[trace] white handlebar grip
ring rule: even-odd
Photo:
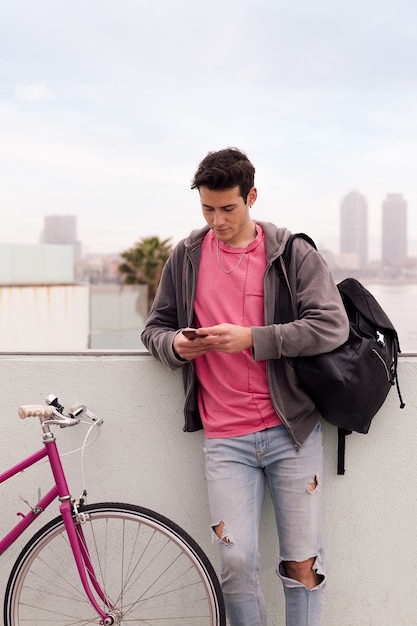
[[[48,418],[52,416],[52,407],[45,405],[25,405],[19,407],[18,412],[20,418],[22,419],[33,416],[38,417],[44,417]]]

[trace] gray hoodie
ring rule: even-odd
[[[333,278],[327,265],[319,253],[309,244],[300,238],[295,238],[288,274],[281,258],[286,242],[291,234],[287,229],[277,227],[270,223],[258,222],[264,231],[267,263],[264,279],[264,326],[252,327],[253,341],[252,355],[255,360],[266,360],[268,381],[271,397],[275,410],[286,427],[296,446],[302,445],[319,421],[321,416],[314,404],[299,385],[291,361],[292,357],[313,355],[331,351],[346,341],[349,333],[349,324],[345,310]],[[153,356],[172,369],[183,368],[185,399],[184,411],[185,419],[184,430],[191,432],[202,428],[197,399],[197,382],[193,364],[178,357],[173,348],[174,337],[182,328],[194,326],[194,304],[202,240],[208,231],[206,227],[192,232],[189,237],[178,243],[165,266],[154,302],[142,334],[142,341]],[[296,320],[285,324],[280,324],[278,303],[281,289],[287,289],[278,275],[274,262],[280,262],[291,292],[297,295],[293,306]]]

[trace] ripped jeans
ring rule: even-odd
[[[221,538],[212,530],[221,550],[221,582],[230,626],[267,626],[266,612],[258,575],[259,565],[258,536],[266,483],[269,487],[274,506],[280,549],[277,573],[283,584],[286,601],[286,626],[320,626],[325,580],[323,567],[321,482],[322,478],[323,452],[321,428],[319,424],[298,451],[283,425],[241,437],[218,439],[205,438],[204,445],[209,502],[213,529],[221,530]],[[305,561],[313,557],[318,584],[310,590],[298,581],[287,577],[285,561]]]

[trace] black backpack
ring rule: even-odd
[[[373,418],[384,402],[391,387],[396,383],[401,409],[405,406],[399,389],[397,373],[397,359],[400,349],[397,331],[375,298],[360,282],[353,278],[347,278],[337,285],[349,319],[350,329],[348,340],[341,346],[331,352],[314,356],[293,358],[292,363],[302,386],[315,403],[323,418],[338,428],[338,461],[337,474],[344,474],[345,437],[353,432],[368,433]],[[288,283],[285,279],[279,262],[276,262],[278,271],[288,290],[280,290],[279,308],[281,324],[294,320]],[[285,267],[289,266],[293,241],[297,237],[301,237],[317,249],[313,240],[302,232],[289,237],[283,256]]]

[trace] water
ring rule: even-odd
[[[399,337],[400,345],[402,353],[417,353],[417,283],[398,284],[374,283],[367,283],[363,282],[364,286],[368,289],[380,304],[397,330]]]
[[[137,349],[143,347],[140,341],[140,333],[143,323],[144,313],[138,305],[139,299],[139,294],[129,292],[129,287],[111,286],[99,286],[93,287],[92,308],[92,333],[90,341],[90,348],[128,348]],[[417,353],[417,284],[403,283],[368,283],[362,278],[362,283],[375,297],[391,320],[398,332],[402,353],[410,352]],[[124,301],[120,301],[122,289],[124,293]],[[143,289],[143,286],[135,286],[130,289]],[[143,293],[140,297],[145,300]]]

